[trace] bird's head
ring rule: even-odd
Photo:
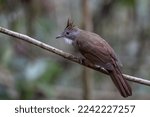
[[[76,37],[79,35],[80,29],[76,27],[74,26],[76,25],[74,25],[72,20],[68,19],[66,27],[64,30],[61,34],[62,35],[57,36],[56,39],[60,38],[64,38],[67,43],[73,43],[71,42],[75,41]]]

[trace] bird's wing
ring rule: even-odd
[[[81,53],[82,55],[83,53],[83,56],[91,62],[97,65],[99,65],[107,69],[111,69],[111,66],[114,61],[117,61],[117,59],[113,50],[105,40],[101,39],[98,39],[101,37],[94,37],[94,39],[83,39],[77,40],[77,42],[78,48]]]

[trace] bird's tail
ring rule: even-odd
[[[132,95],[132,91],[130,85],[129,85],[124,77],[121,72],[120,68],[118,66],[116,67],[111,71],[109,71],[110,76],[115,85],[118,89],[120,93],[123,97],[127,97]]]

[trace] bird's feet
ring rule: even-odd
[[[78,61],[79,59],[80,64],[84,64],[86,60],[86,59],[82,57],[78,57]]]

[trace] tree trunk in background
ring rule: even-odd
[[[35,5],[34,0],[30,0],[32,1],[26,1],[25,4],[25,9],[26,21],[27,35],[32,36],[34,37],[35,33],[34,25],[35,21],[35,19],[37,11],[35,8],[36,4]]]
[[[83,93],[83,99],[88,100],[88,99],[92,99],[92,92],[93,76],[93,71],[88,68],[85,67],[83,68],[82,77]],[[83,0],[81,1],[82,13],[82,23],[83,29],[90,31],[91,31],[93,30],[92,19],[89,8],[89,4],[88,0]]]
[[[24,0],[23,6],[24,4],[24,9],[26,20],[25,19],[26,31],[27,35],[32,36],[30,37],[35,37],[35,31],[36,33],[35,27],[36,29],[35,25],[35,21],[37,17],[37,15],[40,11],[38,7],[38,5],[39,1],[33,0]],[[37,55],[36,54],[37,48],[31,47],[28,43],[27,46],[29,49],[28,51],[31,51],[27,53],[29,54],[27,55],[29,59],[35,59]]]

